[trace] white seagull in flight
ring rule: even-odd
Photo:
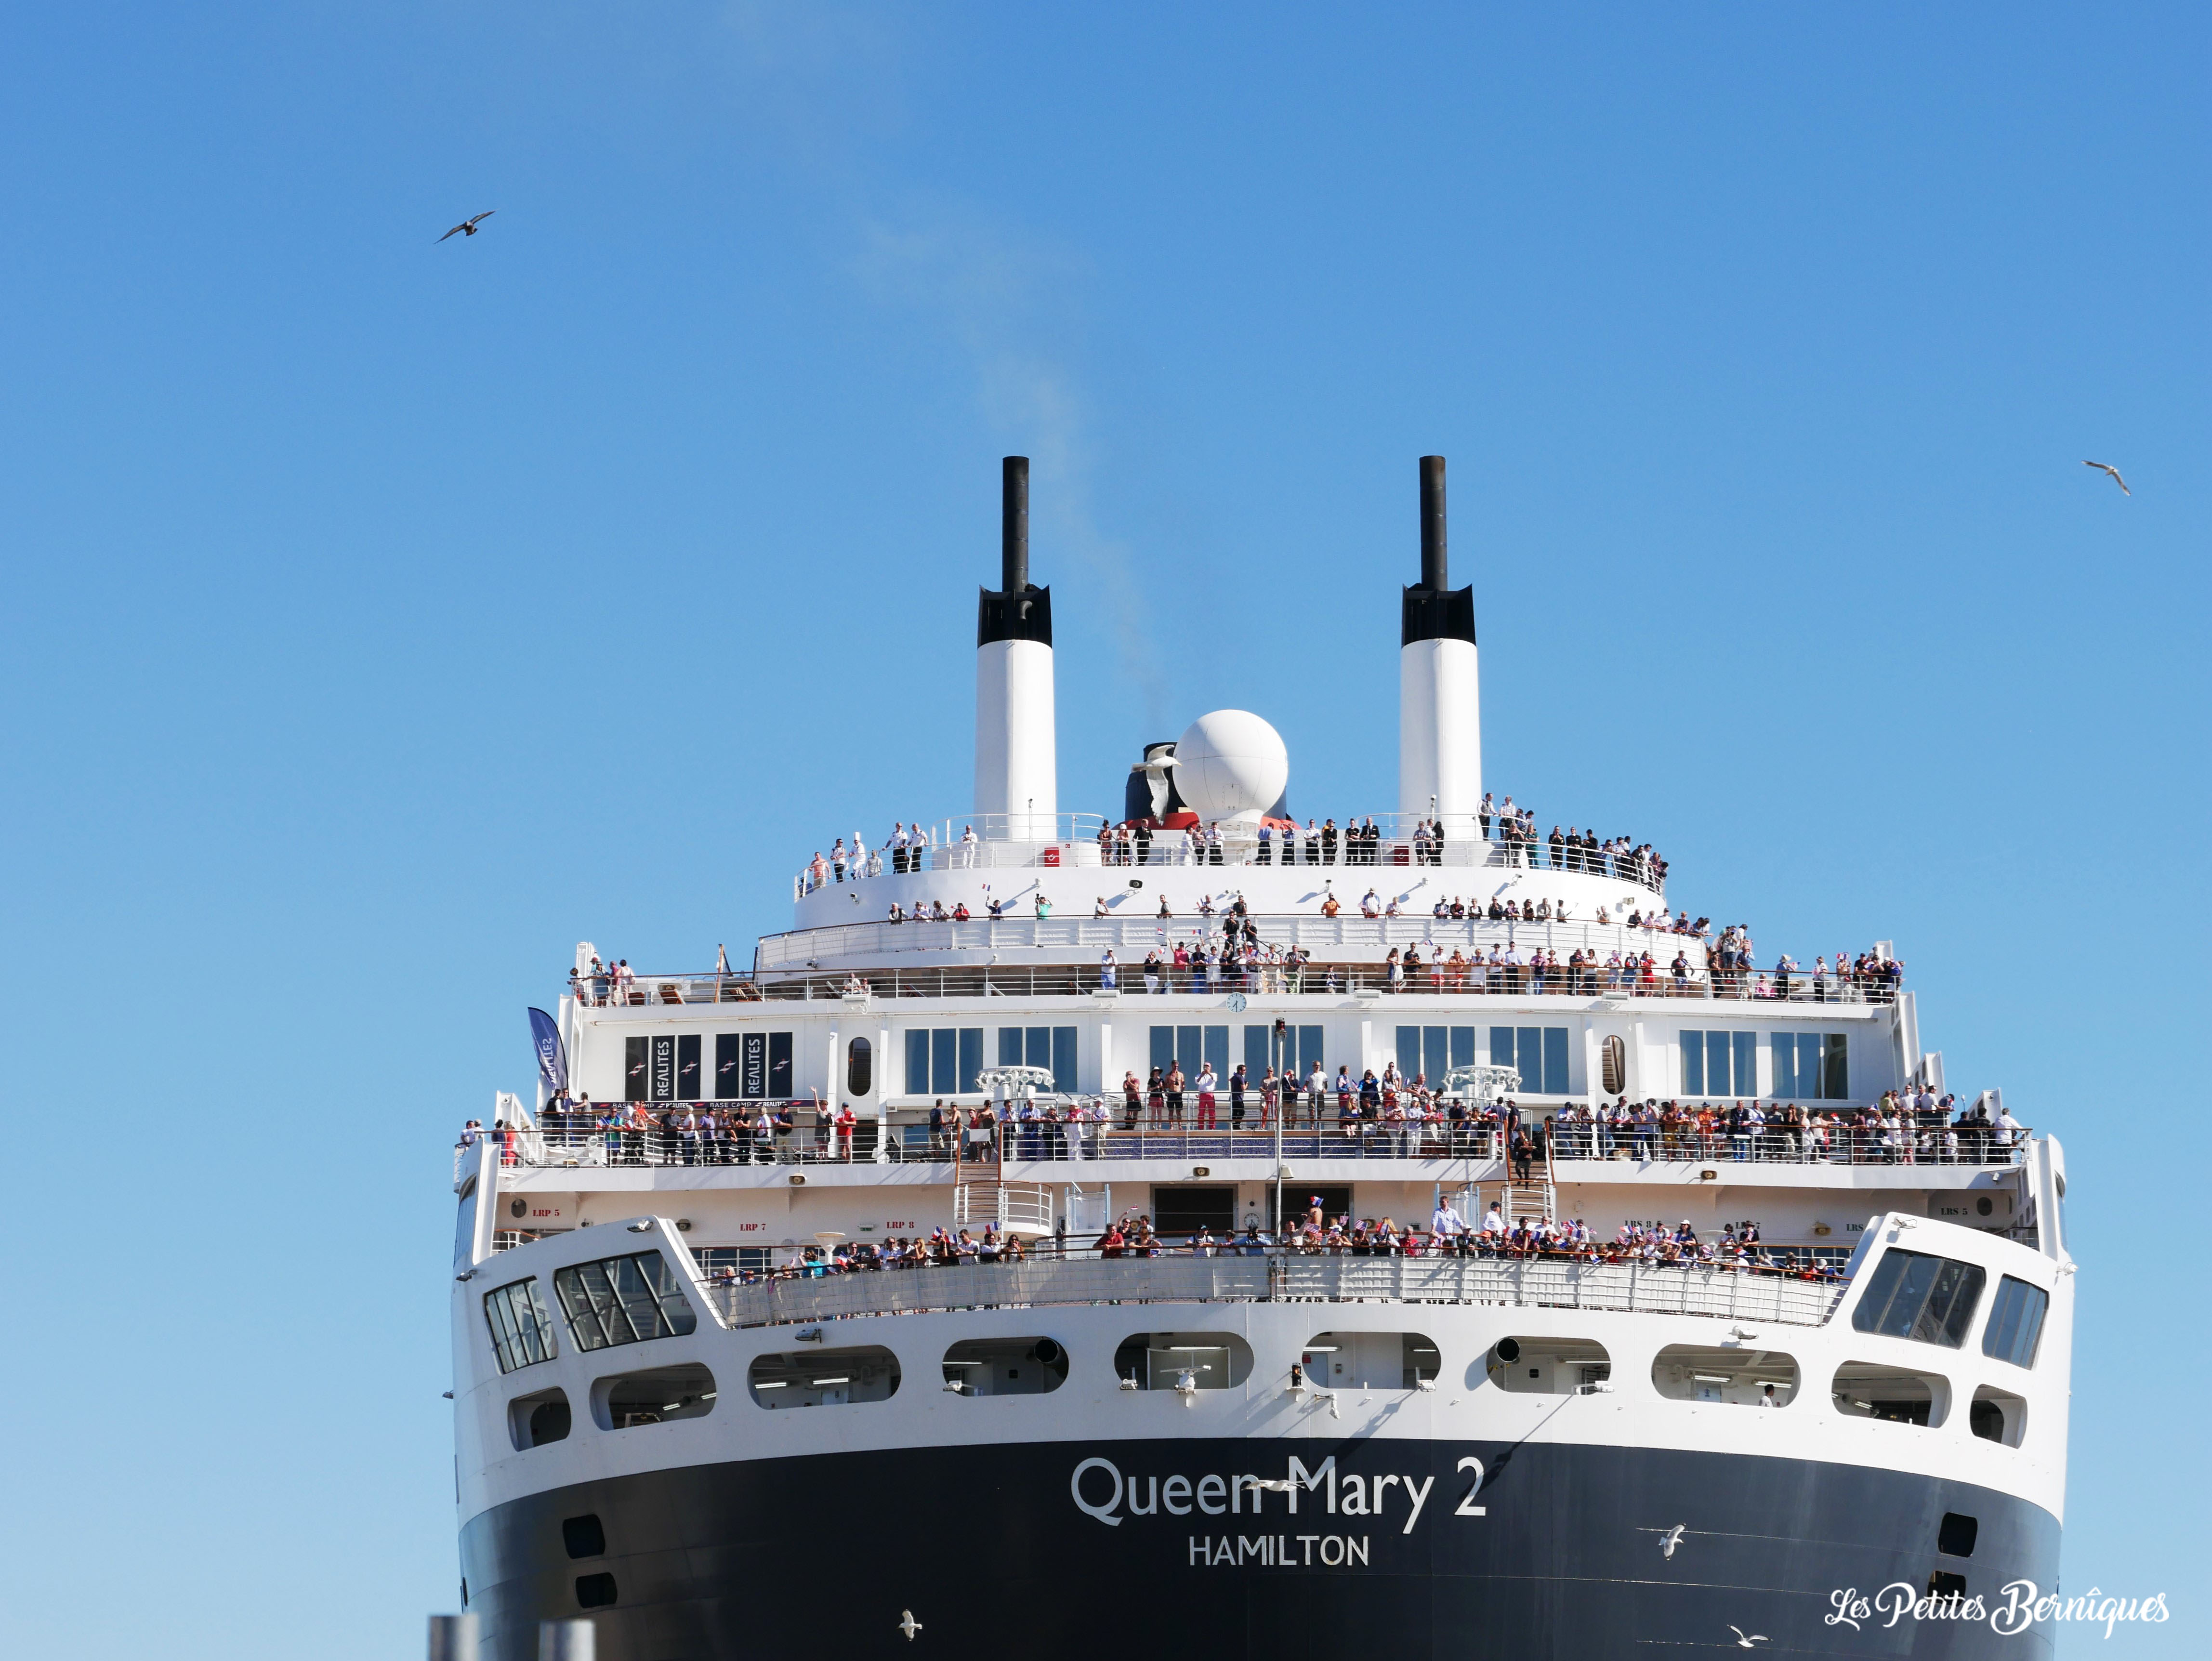
[[[2083,465],[2102,472],[2109,475],[2124,493],[2131,496],[2132,493],[2116,467],[2102,462],[2085,459]]]
[[[909,1642],[913,1641],[916,1634],[922,1628],[922,1624],[915,1620],[910,1609],[902,1609],[901,1621],[897,1624],[898,1629],[902,1631]]]
[[[1754,1647],[1759,1642],[1769,1641],[1765,1634],[1745,1634],[1741,1629],[1731,1624],[1729,1629],[1736,1634],[1738,1647],[1747,1649]]]
[[[1662,1536],[1660,1542],[1663,1557],[1670,1561],[1686,1532],[1686,1525],[1677,1524]]]
[[[441,242],[457,234],[471,236],[477,234],[477,228],[483,219],[491,216],[497,210],[486,210],[453,227],[437,240]]]

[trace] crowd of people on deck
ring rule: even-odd
[[[1658,1222],[1624,1222],[1609,1238],[1601,1238],[1582,1219],[1527,1218],[1509,1221],[1496,1201],[1479,1225],[1469,1222],[1448,1199],[1440,1201],[1426,1227],[1383,1218],[1327,1217],[1317,1196],[1303,1215],[1287,1216],[1279,1234],[1250,1221],[1241,1233],[1228,1229],[1218,1238],[1207,1226],[1186,1232],[1162,1233],[1147,1214],[1128,1213],[1093,1238],[1048,1234],[1026,1245],[1020,1233],[988,1222],[980,1229],[937,1227],[927,1235],[807,1246],[781,1265],[744,1269],[726,1264],[713,1277],[720,1285],[751,1285],[842,1274],[932,1268],[1012,1266],[1030,1260],[1259,1256],[1277,1253],[1331,1257],[1456,1257],[1511,1261],[1549,1261],[1585,1267],[1699,1268],[1832,1282],[1840,1277],[1832,1258],[1808,1250],[1771,1250],[1762,1244],[1756,1220],[1727,1221],[1714,1238],[1702,1238],[1688,1219],[1672,1227]]]
[[[1973,1165],[2010,1163],[2030,1133],[2008,1110],[1980,1099],[1966,1109],[1925,1087],[1887,1092],[1863,1108],[1782,1102],[1649,1099],[1526,1111],[1515,1101],[1480,1104],[1433,1087],[1425,1074],[1401,1075],[1394,1061],[1355,1077],[1346,1065],[1331,1078],[1317,1062],[1304,1075],[1267,1068],[1255,1080],[1241,1062],[1224,1075],[1202,1060],[1194,1077],[1178,1062],[1124,1075],[1118,1114],[1104,1097],[1050,1097],[968,1106],[936,1100],[916,1131],[920,1146],[893,1145],[892,1157],[945,1160],[1077,1161],[1103,1158],[1112,1133],[1218,1133],[1334,1130],[1352,1158],[1504,1159],[1523,1181],[1552,1161],[1595,1160]],[[599,1145],[608,1165],[722,1165],[848,1161],[872,1154],[876,1123],[824,1101],[599,1103],[562,1092],[541,1109],[536,1128],[550,1150]],[[471,1120],[460,1140],[465,1148],[487,1133],[501,1140],[503,1162],[516,1163],[524,1125],[499,1123],[489,1133]]]

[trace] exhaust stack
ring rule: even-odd
[[[1478,662],[1471,587],[1449,588],[1444,458],[1428,455],[1420,459],[1421,581],[1403,590],[1401,620],[1400,813],[1410,819],[1437,818],[1449,840],[1471,840],[1480,835],[1476,815],[1481,795]]]
[[[1002,462],[1002,589],[979,592],[975,794],[978,834],[988,839],[1052,841],[1056,822],[1056,745],[1050,590],[1030,583],[1028,564],[1028,457],[1008,456]]]

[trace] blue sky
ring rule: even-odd
[[[2207,1034],[2193,984],[2204,875],[2207,21],[2198,8],[1590,8],[1534,21],[1519,9],[632,7],[82,6],[0,13],[0,501],[6,547],[8,1097],[18,1178],[0,1232],[19,1280],[0,1534],[21,1595],[0,1609],[0,1646],[18,1655],[362,1658],[416,1652],[422,1615],[454,1601],[444,1279],[453,1128],[531,1076],[524,1005],[549,1002],[580,937],[653,968],[695,968],[787,921],[788,873],[836,832],[968,808],[974,586],[995,572],[998,457],[1035,457],[1034,558],[1058,618],[1062,807],[1103,809],[1139,746],[1222,704],[1258,709],[1285,733],[1301,813],[1386,810],[1395,803],[1395,588],[1415,572],[1414,458],[1449,457],[1455,575],[1477,592],[1488,778],[1556,818],[1633,832],[1669,854],[1676,897],[1801,957],[1894,939],[1955,1086],[1989,1085],[2069,1146],[2081,1290],[2066,1583],[2174,1599],[2172,1624],[2063,1644],[2062,1654],[2194,1655],[2207,1641],[2191,1530],[2206,1469],[2191,1120]],[[432,240],[486,207],[484,235]]]

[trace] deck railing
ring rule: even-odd
[[[1372,815],[1376,835],[1371,839],[1351,837],[1345,827],[1286,832],[1272,825],[1264,837],[1251,828],[1222,825],[1201,839],[1178,829],[1101,841],[1102,816],[1063,813],[1048,825],[1041,815],[944,820],[924,827],[924,840],[904,848],[880,845],[842,873],[846,883],[876,876],[970,869],[1077,867],[1261,867],[1292,866],[1316,871],[1396,868],[1552,870],[1627,883],[1655,894],[1664,894],[1663,865],[1644,855],[1552,846],[1547,842],[1483,838],[1470,823],[1437,842],[1420,833],[1418,816]],[[810,865],[793,877],[794,898],[840,882],[825,848],[821,874]]]
[[[725,1324],[744,1327],[971,1309],[1068,1305],[1307,1301],[1492,1305],[1677,1315],[1811,1327],[1824,1325],[1843,1293],[1843,1285],[1749,1270],[1469,1257],[1402,1258],[1337,1257],[1278,1251],[1261,1256],[1090,1259],[869,1272],[710,1286],[710,1294]]]
[[[1037,1123],[1006,1125],[969,1148],[963,1164],[1111,1163],[1141,1160],[1192,1162],[1292,1159],[1493,1163],[1504,1156],[1502,1136],[1494,1126],[1369,1124],[1313,1128],[1303,1107],[1279,1135],[1272,1125],[1215,1129]],[[1921,1128],[1895,1142],[1860,1126],[1837,1126],[1817,1131],[1768,1130],[1738,1139],[1724,1129],[1642,1132],[1562,1123],[1556,1129],[1553,1157],[1560,1181],[1572,1181],[1574,1165],[1665,1164],[1855,1166],[1993,1167],[2019,1164],[2032,1131],[2008,1143],[1997,1132],[1973,1127],[1959,1129],[1956,1149],[1947,1149],[1942,1129]],[[762,1141],[749,1126],[704,1137],[668,1129],[553,1129],[516,1131],[504,1162],[530,1167],[812,1166],[872,1161],[878,1126],[871,1117],[856,1123],[851,1146],[811,1123],[810,1101],[792,1132]],[[895,1122],[886,1156],[893,1162],[953,1166],[951,1134],[933,1137],[926,1125]]]
[[[1900,982],[1706,968],[1705,945],[1692,935],[1583,923],[1498,923],[1396,918],[1267,916],[1257,919],[1264,944],[1310,952],[1309,962],[1216,968],[1204,977],[1166,964],[1147,983],[1144,957],[1221,938],[1218,922],[1126,918],[854,923],[764,938],[755,972],[638,974],[627,992],[586,987],[586,1007],[649,1007],[770,1001],[1078,996],[1109,989],[1121,995],[1347,996],[1675,997],[1755,1003],[1862,1005],[1893,1002]],[[1116,954],[1109,989],[1103,961],[876,966],[901,954],[1016,952],[1038,949]],[[1488,953],[1492,948],[1568,958],[1579,951],[1601,959],[1588,967],[1449,963],[1451,952]],[[1392,947],[1417,949],[1420,969],[1393,983],[1380,957]],[[1649,975],[1601,960],[1648,952],[1656,960]],[[866,972],[808,969],[824,958],[867,963]],[[1678,952],[1690,966],[1678,977],[1669,966]]]

